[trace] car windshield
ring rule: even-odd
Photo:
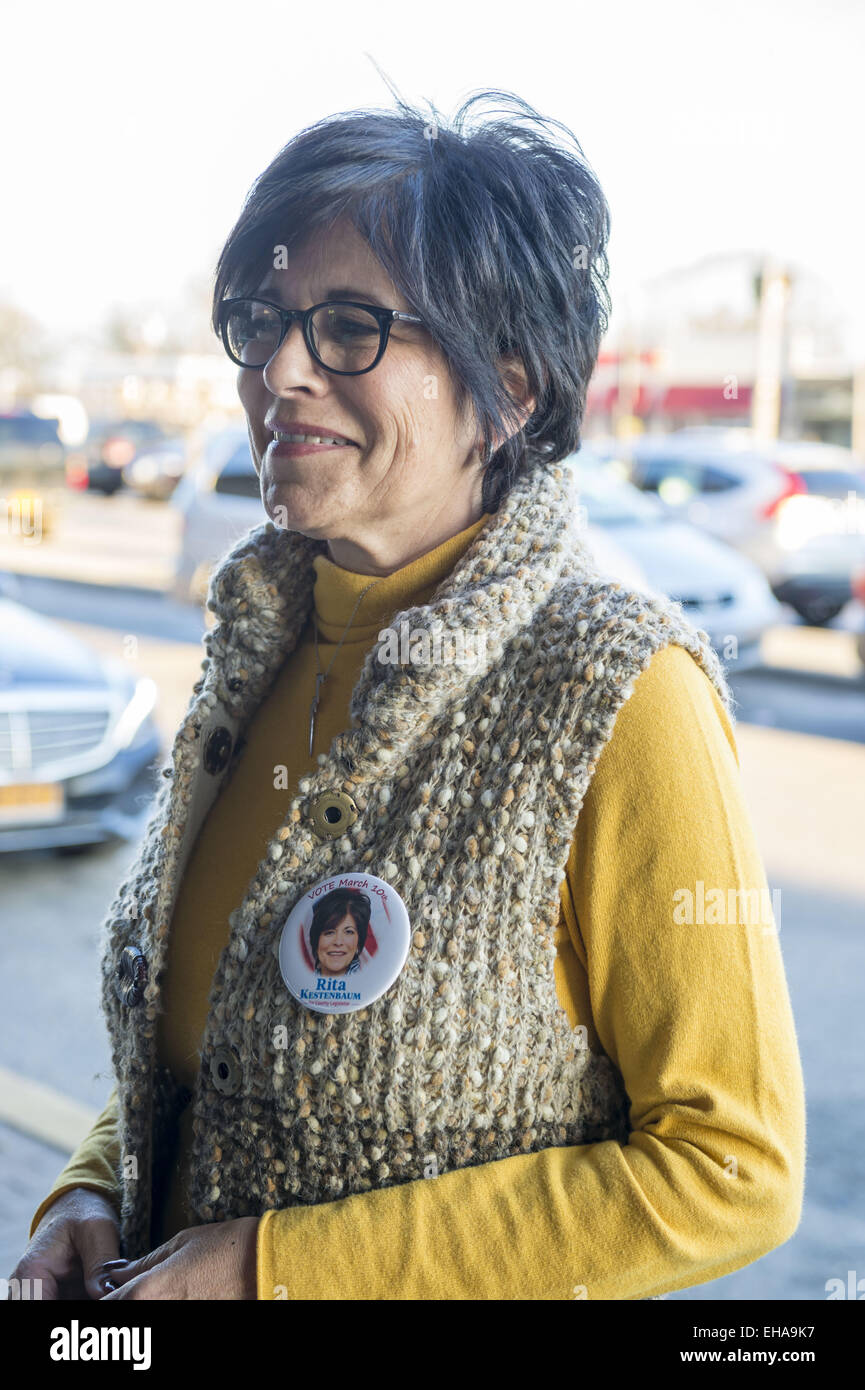
[[[609,468],[593,455],[583,450],[570,461],[582,503],[586,508],[590,524],[609,525],[642,524],[666,519],[666,512],[655,499],[642,493],[631,484],[616,477]]]

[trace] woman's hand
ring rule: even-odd
[[[247,1217],[185,1229],[139,1260],[129,1262],[124,1268],[111,1272],[111,1278],[118,1287],[101,1301],[125,1299],[158,1300],[253,1300],[257,1298],[256,1246],[259,1217]]]
[[[75,1188],[56,1199],[44,1214],[11,1278],[41,1280],[41,1297],[45,1300],[65,1300],[100,1299],[105,1291],[101,1281],[106,1273],[105,1264],[119,1260],[120,1227],[116,1210],[106,1196],[88,1189]]]

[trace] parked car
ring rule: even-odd
[[[151,421],[104,419],[91,420],[87,436],[81,447],[70,454],[67,463],[67,481],[70,487],[100,491],[106,495],[113,495],[124,486],[123,470],[143,447],[151,447],[164,439],[165,435],[161,426]]]
[[[694,627],[706,631],[714,648],[727,666],[741,672],[760,663],[761,637],[768,627],[782,620],[782,611],[758,566],[737,551],[677,517],[668,507],[612,474],[601,459],[585,446],[566,461],[573,469],[581,503],[591,526],[605,530],[646,575],[648,589],[677,601]]]
[[[182,540],[175,573],[173,592],[178,600],[203,604],[206,598],[209,576],[216,561],[246,532],[267,519],[261,498],[259,480],[252,461],[246,426],[232,426],[209,435],[200,446],[198,461],[189,468],[174,493],[172,503],[182,513]]]
[[[46,848],[71,849],[137,835],[154,791],[161,742],[152,716],[157,691],[152,680],[135,678],[121,663],[103,660],[60,626],[0,593],[0,852]]]
[[[755,443],[750,430],[707,427],[639,437],[622,445],[603,444],[599,452],[641,490],[653,493],[686,519],[732,545],[760,566],[778,599],[791,605],[805,621],[818,626],[836,617],[851,596],[850,580],[853,569],[865,556],[865,529],[845,525],[838,504],[851,494],[865,504],[865,464],[850,450],[820,443],[778,441],[769,448]]]
[[[582,538],[591,553],[598,571],[603,576],[611,579],[629,588],[650,591],[652,587],[645,572],[635,558],[615,540],[612,529],[600,525],[586,524]]]
[[[753,556],[771,576],[774,592],[812,625],[824,625],[838,615],[853,596],[853,574],[865,563],[865,464],[851,451],[843,447],[802,441],[777,445],[776,454],[779,463],[789,470],[797,489],[778,510],[772,532],[754,542]]]
[[[26,410],[0,414],[0,484],[4,491],[17,486],[29,486],[44,480],[56,483],[63,483],[66,451],[58,432],[59,420],[39,417]]]
[[[186,444],[183,438],[167,438],[144,446],[122,470],[122,479],[126,486],[138,494],[152,500],[167,500],[174,492],[183,474],[186,463]]]
[[[45,537],[53,527],[58,497],[64,488],[67,451],[59,436],[59,420],[40,417],[28,411],[16,411],[0,414],[0,503],[3,509],[1,521],[6,534]]]

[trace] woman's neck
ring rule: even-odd
[[[374,531],[354,537],[329,538],[327,554],[332,563],[355,574],[377,577],[386,577],[405,567],[487,516],[479,497],[473,496],[458,506],[448,505],[433,516],[419,516],[378,526]]]

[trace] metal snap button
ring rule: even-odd
[[[334,838],[341,835],[356,821],[358,814],[356,805],[349,795],[341,791],[326,791],[315,798],[311,807],[311,816],[314,828],[317,834],[324,838]]]
[[[211,1079],[215,1088],[223,1095],[234,1095],[240,1087],[242,1076],[242,1069],[236,1053],[230,1048],[226,1046],[216,1048],[210,1063],[210,1069]]]
[[[117,969],[117,981],[116,985],[118,997],[126,1006],[133,1007],[142,1002],[147,978],[147,963],[143,952],[136,947],[128,946],[122,950]]]
[[[215,775],[223,771],[228,764],[233,742],[231,734],[227,728],[220,726],[212,731],[207,737],[204,748],[203,761],[205,771],[211,775]]]

